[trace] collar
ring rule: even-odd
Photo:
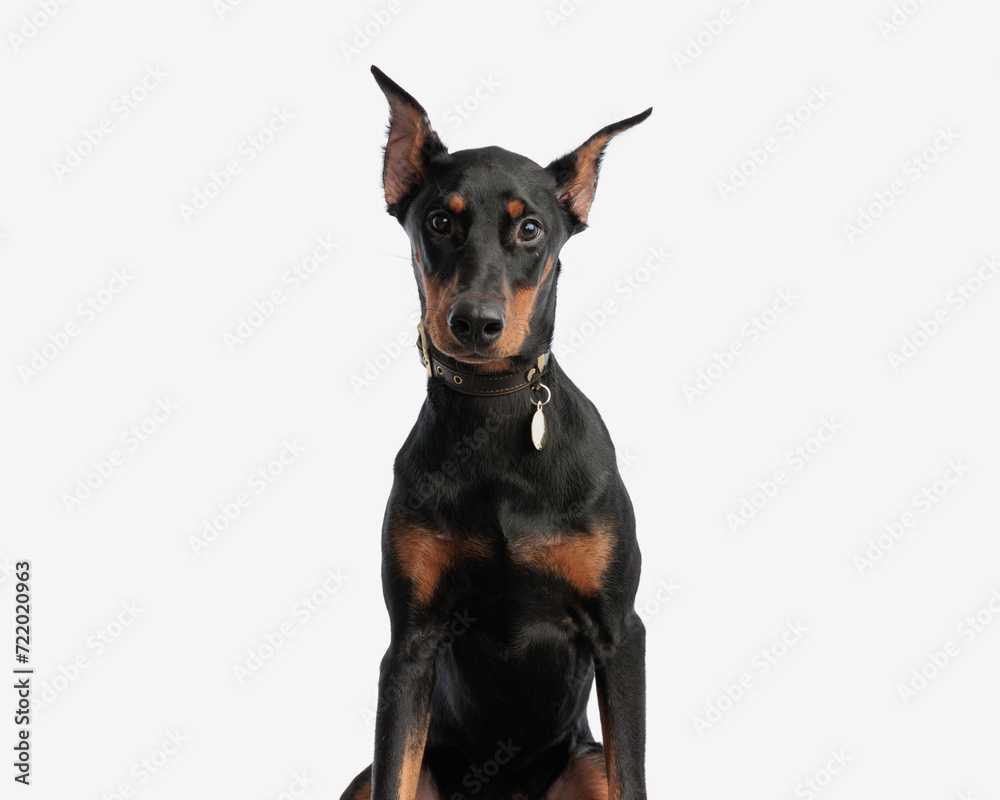
[[[460,393],[477,396],[492,396],[508,394],[532,387],[538,387],[548,364],[551,353],[547,352],[538,357],[536,364],[528,370],[502,373],[478,374],[459,372],[431,355],[422,322],[417,325],[420,336],[421,362],[426,366],[428,376],[441,380],[450,388]]]

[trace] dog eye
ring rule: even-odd
[[[432,230],[439,234],[446,234],[450,232],[451,228],[451,220],[447,215],[441,212],[435,212],[428,218],[428,223]]]
[[[523,221],[520,226],[518,232],[518,237],[520,241],[530,241],[536,239],[540,234],[542,229],[540,223],[535,220],[529,219]]]

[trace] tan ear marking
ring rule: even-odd
[[[422,111],[416,108],[404,108],[390,102],[391,111],[390,132],[387,142],[383,175],[383,180],[386,202],[391,205],[398,202],[423,181],[424,173],[421,151],[429,126]]]
[[[587,222],[591,206],[596,192],[597,176],[601,153],[613,137],[608,136],[596,139],[578,152],[577,157],[577,166],[575,175],[572,181],[565,189],[559,199],[568,202],[576,215],[583,224]]]
[[[373,65],[372,73],[389,103],[389,128],[384,153],[382,176],[385,199],[391,213],[395,214],[393,207],[402,202],[426,180],[426,167],[432,158],[447,151],[434,131],[423,107],[410,95]]]
[[[574,151],[552,162],[547,168],[556,179],[557,187],[556,192],[560,201],[566,204],[578,222],[577,231],[586,226],[595,192],[603,152],[605,148],[614,137],[646,119],[652,112],[651,108],[635,116],[606,126],[595,134]]]

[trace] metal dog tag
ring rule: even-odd
[[[545,446],[547,439],[547,426],[543,410],[543,406],[552,400],[552,393],[549,387],[537,380],[537,385],[532,385],[532,391],[537,393],[540,389],[544,389],[546,393],[546,399],[543,401],[536,401],[536,410],[532,418],[531,425],[531,433],[532,441],[536,449],[540,451]],[[544,362],[545,356],[539,358],[539,370]]]
[[[542,450],[547,440],[547,428],[544,413],[542,409],[543,403],[539,401],[531,423],[531,437],[536,450]]]

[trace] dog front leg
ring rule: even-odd
[[[626,620],[622,636],[617,646],[602,658],[596,668],[596,684],[603,737],[608,783],[608,800],[645,800],[646,794],[644,770],[645,744],[645,628],[633,610]]]
[[[375,737],[375,749],[372,770],[372,800],[413,800],[416,795],[429,723],[431,698],[434,679],[434,648],[426,641],[418,642],[416,636],[408,636],[401,642],[393,641],[382,660],[379,681]]]

